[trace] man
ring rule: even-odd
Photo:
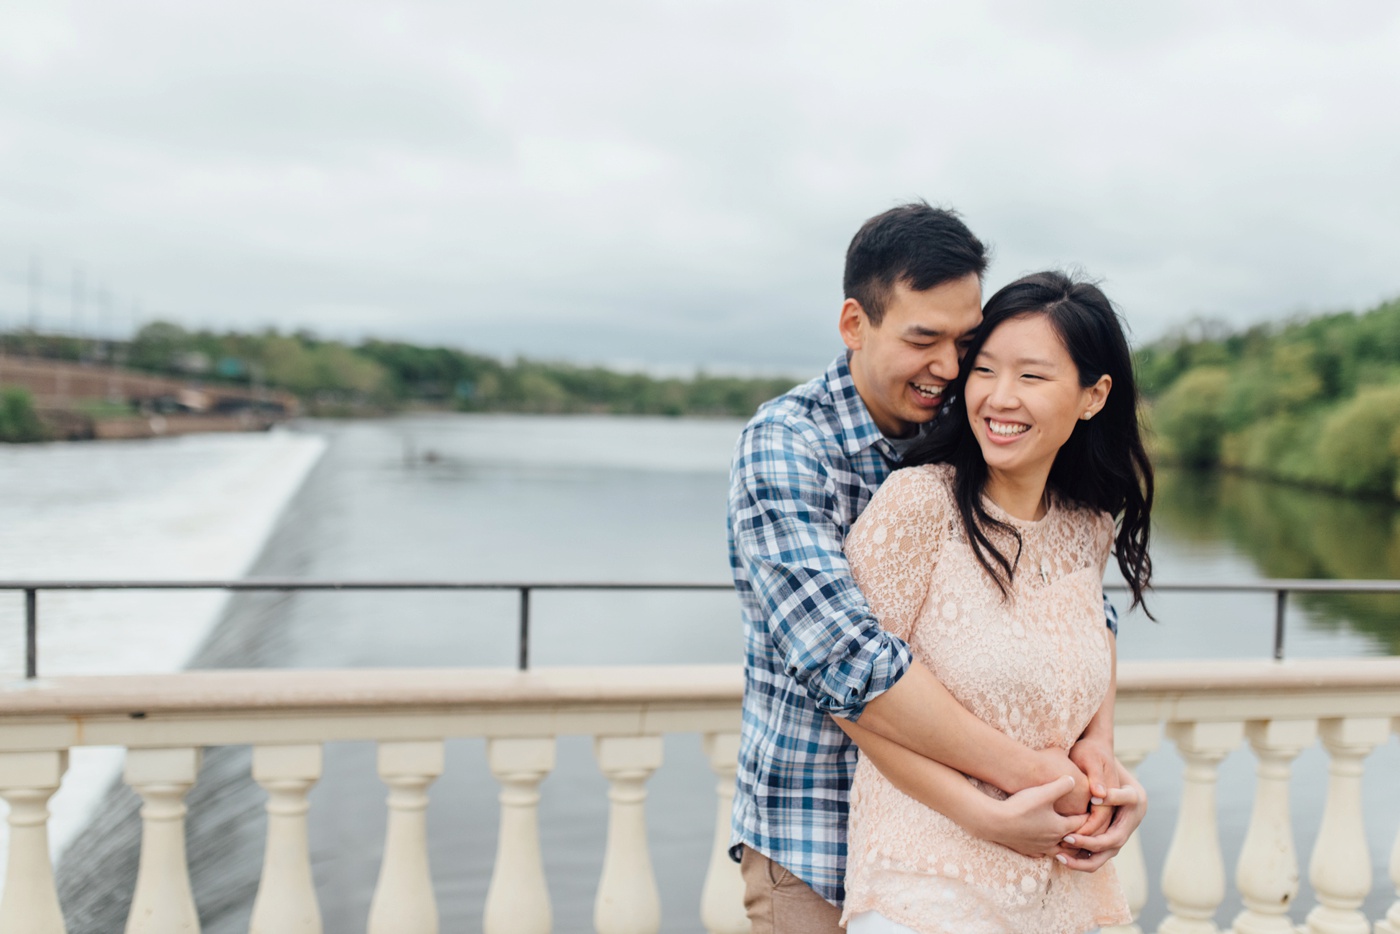
[[[1056,750],[1032,751],[965,711],[900,639],[884,633],[855,585],[841,549],[853,522],[923,428],[937,416],[967,340],[981,320],[981,278],[987,265],[986,249],[954,213],[914,202],[867,220],[848,247],[839,330],[847,349],[822,376],[762,406],[741,436],[732,470],[729,515],[730,560],[744,615],[747,646],[743,725],[731,852],[740,859],[754,934],[837,932],[844,874],[847,809],[857,750],[836,720],[858,724],[862,751],[905,792],[927,802],[919,776],[909,769],[906,749],[1012,792],[1025,792],[1026,820],[1045,820],[1052,808],[1082,816],[1093,802],[1100,807],[1064,857],[1075,868],[1091,869],[1118,850],[1142,817],[1140,789],[1112,758],[1112,698],[1107,702],[1069,758]],[[884,766],[897,749],[900,778]]]

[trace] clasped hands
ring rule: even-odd
[[[1048,775],[1058,772],[1059,776],[1043,784],[1024,789],[1001,801],[1002,817],[990,829],[988,838],[1027,856],[1053,856],[1072,870],[1094,872],[1117,853],[1141,822],[1146,810],[1146,792],[1131,773],[1114,757],[1110,747],[1096,737],[1085,736],[1066,753],[1056,748],[1037,752]]]

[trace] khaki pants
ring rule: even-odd
[[[741,873],[745,883],[745,908],[752,925],[752,934],[843,934],[839,921],[841,912],[814,892],[809,886],[786,869],[752,848],[745,845],[742,852]]]

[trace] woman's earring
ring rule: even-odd
[[[1092,416],[1093,412],[1088,412],[1086,411],[1081,417],[1082,420],[1089,420]]]

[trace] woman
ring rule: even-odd
[[[1139,427],[1131,358],[1118,318],[1101,290],[1058,273],[1039,273],[1009,284],[990,299],[954,389],[954,400],[935,428],[873,498],[845,543],[853,574],[885,628],[908,640],[914,653],[969,710],[1031,748],[1070,748],[1109,694],[1114,675],[1114,639],[1103,623],[1102,578],[1112,552],[1138,606],[1152,573],[1147,548],[1153,482]],[[883,932],[1076,934],[1130,918],[1112,866],[1089,872],[1104,860],[1080,861],[1057,846],[1066,829],[1054,826],[1043,840],[1011,842],[998,834],[998,806],[1011,804],[1004,793],[944,768],[937,811],[906,796],[862,755],[852,789],[844,918],[851,934]],[[869,737],[853,724],[848,731],[863,745]]]

